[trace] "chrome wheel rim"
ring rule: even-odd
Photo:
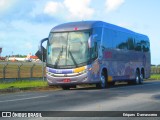
[[[101,77],[101,87],[104,88],[105,88],[105,78],[103,74]]]
[[[140,84],[144,83],[143,82],[143,74],[141,74],[140,77]]]
[[[136,79],[136,84],[139,84],[139,76],[137,74]]]

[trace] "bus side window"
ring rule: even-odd
[[[140,40],[136,38],[135,41],[135,51],[142,51],[141,48],[142,50],[141,45],[141,41]]]
[[[142,39],[141,42],[141,47],[143,52],[148,52],[149,50],[149,44],[148,40],[144,37],[145,38],[140,38]]]
[[[146,43],[145,52],[149,52],[150,51],[149,47],[150,49],[150,45],[148,41]]]
[[[112,34],[111,39],[112,37],[113,44],[112,44],[114,49],[117,48],[118,48],[119,44],[119,37],[118,39],[119,33],[117,36],[117,32],[113,30],[112,29]]]
[[[104,27],[103,37],[103,41],[102,39],[103,43],[103,47],[105,47],[103,49],[107,48],[111,49],[109,48],[113,48],[113,34],[112,30],[105,28]]]
[[[94,46],[95,47],[91,48],[92,54],[92,58],[97,58],[98,56],[98,45],[100,48],[100,44],[102,35],[102,28],[100,27],[95,27],[92,32],[93,35],[97,35],[95,36],[93,42],[94,40]]]
[[[127,50],[128,48],[128,40],[127,42],[128,37],[125,33],[121,32],[118,32],[118,34],[116,38],[115,43],[114,43],[116,48],[118,49]]]
[[[134,42],[132,37],[129,37],[128,40],[128,49],[130,50],[134,50]]]
[[[96,39],[96,41],[100,41],[101,40],[102,32],[102,28],[101,27],[97,27],[93,29],[93,33],[92,34],[97,36],[93,39]]]

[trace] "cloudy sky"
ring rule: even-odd
[[[15,54],[26,54],[30,53],[34,54],[37,50],[39,41],[43,38],[48,37],[49,32],[54,26],[65,22],[87,20],[99,20],[107,22],[131,29],[131,30],[145,34],[149,36],[151,44],[151,50],[152,64],[160,64],[160,29],[159,31],[160,25],[160,14],[159,16],[160,8],[160,0],[0,0],[0,47],[3,47],[2,57],[3,56]]]

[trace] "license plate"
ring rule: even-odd
[[[68,83],[72,81],[69,79],[64,79],[63,81],[64,83]]]

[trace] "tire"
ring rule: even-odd
[[[113,87],[115,84],[115,82],[109,82],[108,85],[109,87]]]
[[[107,77],[104,72],[102,72],[100,78],[100,83],[97,83],[96,86],[98,88],[103,89],[107,87],[107,78],[106,80]]]
[[[143,74],[141,72],[140,77],[140,79],[139,84],[143,84]]]
[[[128,85],[134,85],[135,83],[135,81],[131,80],[129,82],[128,80]]]
[[[140,79],[140,75],[137,69],[136,71],[136,77],[134,83],[138,85],[138,83],[139,85],[141,80]]]

